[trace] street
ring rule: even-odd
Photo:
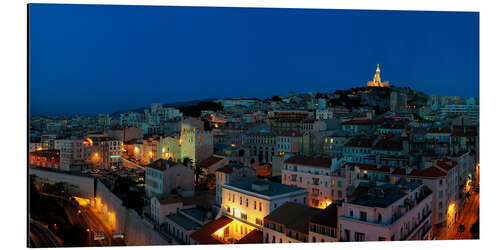
[[[33,241],[34,245],[29,247],[59,247],[62,245],[61,244],[55,235],[47,228],[39,222],[34,220],[30,218],[29,231],[30,229],[30,237]]]

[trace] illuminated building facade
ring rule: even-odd
[[[35,150],[37,151],[30,152],[29,156],[30,160],[30,165],[34,166],[60,169],[60,154],[59,150]]]
[[[191,122],[183,122],[181,126],[180,142],[181,146],[181,159],[190,158],[194,163],[198,163],[209,157],[213,155],[213,133],[210,131],[204,131],[203,124],[195,124]]]
[[[384,82],[381,81],[380,70],[379,64],[377,64],[377,67],[376,72],[372,81],[368,81],[366,85],[368,87],[389,87],[389,83],[388,81]]]
[[[247,180],[256,179],[257,177],[255,169],[246,166],[230,164],[228,164],[218,169],[215,171],[216,181],[216,204],[220,206],[222,203],[222,188],[224,184],[239,181]]]
[[[264,218],[272,212],[287,202],[291,202],[307,204],[307,192],[305,189],[262,180],[249,180],[245,181],[233,182],[223,185],[222,190],[222,197],[221,216],[233,219],[236,227],[229,227],[223,235],[223,240],[230,243],[232,238],[238,240],[246,236],[255,229],[262,232],[264,224]]]
[[[284,166],[281,171],[282,175],[282,184],[304,188],[308,193],[309,198],[307,203],[310,206],[318,208],[325,208],[335,200],[335,185],[339,185],[334,180],[332,174],[332,158],[318,158],[302,156],[293,156],[284,161]]]

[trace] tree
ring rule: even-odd
[[[277,102],[282,101],[282,99],[278,96],[273,96],[271,100]]]
[[[195,177],[195,181],[197,185],[199,182],[199,176],[203,174],[203,169],[198,165],[193,163],[192,159],[188,158],[190,157],[185,157],[183,160],[183,165],[188,166],[190,166],[193,170]]]
[[[469,231],[472,235],[473,235],[474,239],[479,239],[479,220],[477,220],[471,227]]]

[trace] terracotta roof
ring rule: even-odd
[[[439,167],[445,170],[445,171],[449,171],[454,168],[457,164],[458,163],[452,160],[447,158],[443,158],[442,160],[438,160],[436,163],[438,166]]]
[[[414,169],[410,174],[410,176],[425,177],[430,178],[434,178],[446,176],[446,173],[442,171],[435,167],[428,167],[430,168],[420,169]]]
[[[196,164],[199,166],[206,169],[218,162],[222,160],[224,160],[224,158],[215,156],[212,156]]]
[[[167,167],[170,167],[171,162],[167,160],[162,158],[163,159],[159,159],[146,166],[147,167],[155,169],[160,171],[164,171]]]
[[[316,158],[304,156],[294,156],[284,161],[286,162],[283,163],[294,164],[298,164],[308,166],[330,168],[331,162],[331,158]]]
[[[386,172],[390,172],[390,166],[384,166],[386,165],[379,167],[378,169],[376,164],[370,164],[352,163],[347,163],[344,165],[352,167],[358,166],[361,170],[373,171]]]
[[[243,166],[226,165],[222,167],[217,169],[216,172],[222,172],[228,174],[232,173],[234,170],[234,168],[239,169],[243,167],[245,166]]]
[[[392,174],[397,175],[406,175],[406,169],[402,168],[396,168],[392,173]]]
[[[191,235],[190,237],[200,244],[223,244],[223,242],[213,237],[212,238],[212,234],[221,228],[225,226],[233,221],[233,219],[223,216],[216,220],[208,223],[192,234]]]
[[[259,230],[255,229],[253,230],[242,238],[237,242],[234,244],[259,244],[263,243],[263,232]]]
[[[266,177],[271,175],[272,173],[272,169],[271,167],[266,165],[261,165],[263,166],[258,166],[256,170],[257,175],[259,176]]]
[[[30,155],[34,156],[45,157],[49,158],[50,157],[59,158],[60,156],[60,151],[58,150],[38,150],[40,151],[36,151],[30,152]]]

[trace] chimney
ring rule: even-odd
[[[409,165],[406,169],[405,167],[405,172],[408,176],[412,171],[412,168],[409,167]]]

